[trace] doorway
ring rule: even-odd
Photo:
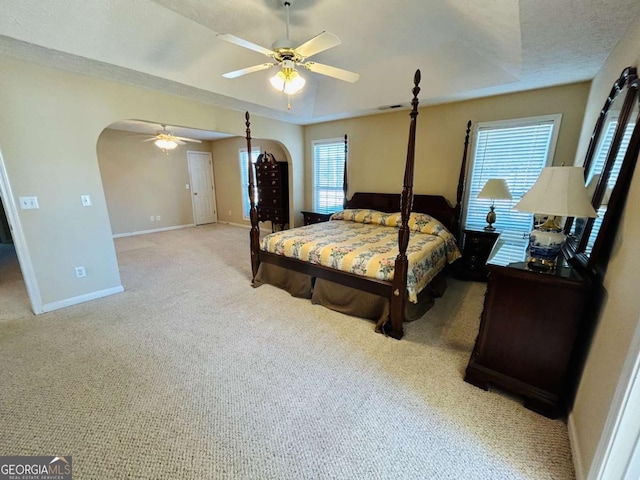
[[[190,179],[194,217],[195,224],[199,225],[217,222],[217,216],[215,194],[215,188],[213,178],[212,156],[210,152],[188,151],[187,153],[189,174]]]
[[[10,234],[13,245],[7,245],[11,255],[15,256],[19,269],[12,268],[12,272],[18,275],[18,269],[24,283],[32,312],[36,314],[44,313],[39,290],[35,278],[35,274],[29,253],[26,247],[26,243],[17,211],[17,206],[12,191],[2,155],[0,153],[0,197],[6,217],[7,226]],[[21,289],[22,282],[18,282],[20,283],[19,289]]]

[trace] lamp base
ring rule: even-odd
[[[484,227],[485,232],[486,231],[495,231],[495,227],[493,227],[493,223],[495,223],[496,219],[496,215],[494,209],[494,205],[490,205],[490,210],[487,215],[486,218],[488,225]]]
[[[555,270],[557,259],[566,241],[566,236],[556,222],[554,217],[549,217],[549,219],[542,225],[534,229],[530,234],[528,266],[531,270],[546,272]]]

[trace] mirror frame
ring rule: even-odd
[[[602,275],[606,266],[616,228],[620,218],[640,148],[640,110],[635,121],[635,126],[625,153],[618,178],[612,190],[605,214],[590,254],[585,252],[594,222],[593,218],[587,219],[584,228],[577,237],[569,234],[575,218],[568,218],[564,230],[569,237],[563,253],[571,265],[593,275]],[[640,101],[639,94],[640,81],[635,67],[627,67],[614,83],[597,120],[591,137],[584,164],[585,183],[589,174],[610,107],[619,95],[626,89],[618,124],[602,171],[592,199],[592,204],[596,210],[599,208],[606,190],[612,168],[618,156],[620,146],[635,104]]]

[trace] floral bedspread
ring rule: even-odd
[[[388,281],[393,280],[395,260],[398,254],[398,228],[401,222],[400,213],[383,213],[371,210],[346,210],[335,214],[330,221],[273,233],[263,238],[261,242],[261,250],[367,277]],[[408,263],[408,276],[407,287],[408,297],[411,302],[417,303],[417,295],[445,266],[461,256],[453,236],[440,222],[426,214],[412,213],[409,221],[410,237],[407,251]]]

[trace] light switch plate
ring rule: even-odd
[[[90,195],[81,195],[81,201],[83,206],[91,206],[92,204]]]
[[[36,196],[30,196],[28,197],[19,197],[19,202],[21,210],[22,209],[38,209],[39,207],[38,200]]]

